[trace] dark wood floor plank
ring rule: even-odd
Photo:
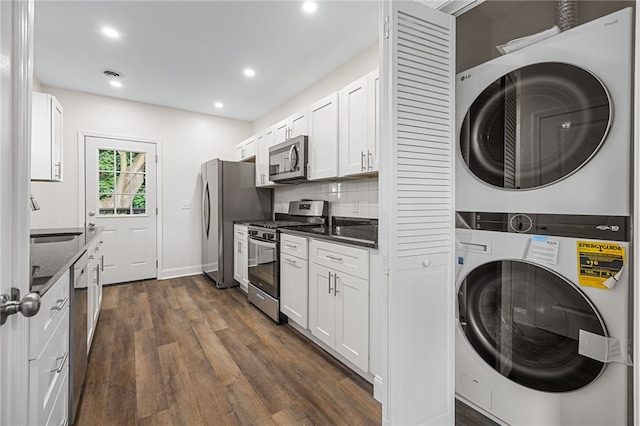
[[[173,424],[172,418],[170,410],[165,410],[156,413],[150,416],[144,418],[137,421],[137,426],[172,426]]]
[[[238,380],[228,386],[230,391],[228,397],[233,408],[234,413],[238,419],[240,425],[270,425],[275,424],[269,412],[263,404],[263,395],[258,395],[248,382],[244,377],[240,377]]]
[[[179,344],[176,342],[170,344],[161,346],[158,349],[163,385],[166,390],[166,395],[170,408],[173,423],[177,425],[195,425],[204,424],[204,420],[200,415],[197,400],[197,389],[191,388],[189,381],[185,378],[189,376],[188,369],[186,364]]]
[[[236,381],[242,374],[236,363],[232,358],[218,337],[215,331],[203,323],[197,323],[193,325],[194,331],[209,363],[219,384],[226,386]]]
[[[147,330],[153,328],[153,321],[151,313],[151,307],[149,301],[148,292],[140,293],[135,295],[135,303],[136,307],[135,314],[135,330],[138,331],[143,330]]]
[[[260,395],[263,403],[270,414],[280,411],[294,404],[286,389],[279,384],[274,375],[275,370],[271,368],[271,364],[266,364],[254,355],[254,351],[245,345],[234,335],[232,331],[227,329],[216,333],[234,361],[240,369],[244,377],[254,390]]]
[[[136,380],[136,411],[137,419],[145,418],[168,409],[168,404],[165,397],[162,376],[159,372],[161,371],[161,367],[155,335],[155,330],[150,329],[135,332],[135,358]]]

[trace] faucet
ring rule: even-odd
[[[31,211],[40,210],[40,207],[32,193],[30,193],[30,201]]]

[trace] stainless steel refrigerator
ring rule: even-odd
[[[234,234],[234,221],[251,220],[272,220],[272,189],[255,189],[255,164],[249,163],[223,161],[219,159],[213,159],[201,165],[202,199],[202,225],[203,231],[202,252],[203,272],[213,280],[217,288],[225,288],[237,285],[233,279]]]

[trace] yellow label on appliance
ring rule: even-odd
[[[613,288],[625,263],[625,248],[619,244],[599,241],[577,241],[578,275],[579,285],[584,286],[589,286],[609,290]]]

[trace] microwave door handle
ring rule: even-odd
[[[289,160],[291,168],[291,171],[294,171],[298,161],[298,158],[295,145],[291,145],[290,149],[289,150]],[[295,156],[294,158],[294,154],[295,152]],[[294,160],[295,157],[295,162]]]
[[[251,238],[249,238],[251,244],[255,244],[255,245],[267,248],[275,249],[276,247],[276,243],[271,243],[265,242]]]

